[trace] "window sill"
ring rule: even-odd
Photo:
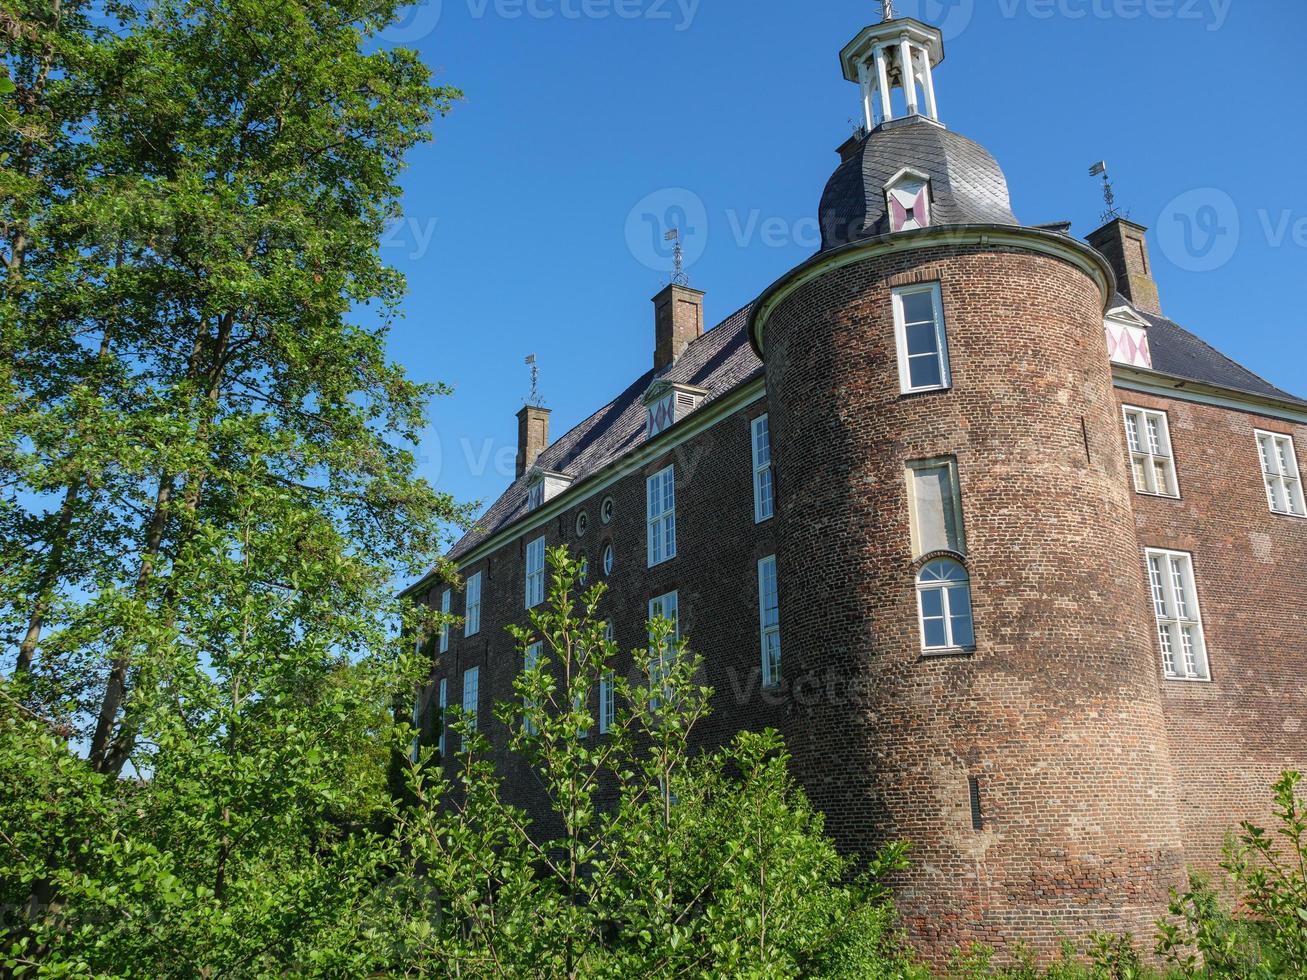
[[[1154,493],[1144,490],[1140,490],[1136,489],[1137,496],[1146,497],[1152,499],[1168,500],[1178,502],[1183,500],[1180,494],[1171,495],[1173,494]]]
[[[931,394],[951,391],[953,385],[948,384],[936,386],[907,389],[901,389],[901,395],[907,397]]]
[[[654,563],[650,563],[646,566],[649,570],[666,564],[674,560],[677,556],[674,555]]]
[[[1164,675],[1164,680],[1169,683],[1184,684],[1211,684],[1213,680],[1209,677],[1184,677]]]
[[[1307,520],[1307,515],[1290,512],[1280,511],[1272,509],[1270,512],[1274,517],[1287,517],[1299,520]]]
[[[937,648],[922,650],[921,655],[922,660],[969,657],[974,655],[977,651],[977,647],[973,646],[961,647]]]

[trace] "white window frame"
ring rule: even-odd
[[[1126,441],[1131,460],[1131,470],[1136,492],[1145,495],[1177,499],[1181,497],[1173,446],[1169,430],[1169,418],[1166,412],[1125,404],[1122,410]]]
[[[918,604],[918,623],[923,653],[935,655],[974,651],[976,647],[974,593],[969,571],[962,562],[948,558],[941,558],[926,563],[919,569],[916,581],[916,588]],[[931,646],[928,642],[924,593],[934,591],[940,592],[946,643],[941,646]],[[972,636],[969,643],[959,643],[954,634],[954,628],[951,589],[962,586],[966,587]],[[924,580],[922,576],[929,567],[941,562],[950,564],[961,570],[965,579],[961,583],[951,584],[944,581]]]
[[[910,461],[905,464],[905,475],[907,487],[910,522],[910,535],[913,558],[920,558],[926,554],[922,537],[922,521],[918,509],[917,489],[916,482],[919,473],[941,470],[947,470],[950,488],[951,506],[957,536],[956,547],[943,549],[966,555],[966,538],[959,471],[956,457],[949,456]]]
[[[475,733],[478,729],[479,679],[479,667],[471,667],[464,671],[463,678],[463,694],[462,707],[469,734]]]
[[[439,647],[439,652],[443,654],[448,652],[450,639],[450,629],[448,620],[442,623],[440,628]],[[447,589],[443,593],[441,603],[441,611],[443,615],[447,617],[451,614],[452,602],[452,595],[451,590]]]
[[[446,714],[447,710],[448,684],[447,678],[442,678],[439,683],[437,726],[438,724],[438,738],[437,743],[440,756],[444,757],[446,750]]]
[[[656,617],[671,620],[674,628],[666,640],[669,645],[680,640],[679,592],[675,590],[650,599],[648,605],[648,621],[652,622]],[[651,665],[650,676],[651,690],[661,686],[663,672],[667,662],[660,659],[659,663]],[[651,701],[651,707],[657,708],[659,699],[656,693]],[[653,653],[654,638],[651,632],[649,636],[650,651]],[[673,659],[675,658],[675,651],[667,651],[667,655]],[[671,615],[667,615],[670,607]]]
[[[543,651],[543,642],[536,642],[526,647],[524,651],[524,673],[533,669],[538,663]],[[524,714],[523,719],[525,732],[530,735],[538,734],[538,727],[532,723],[525,713],[533,707],[531,700],[524,696],[523,700]]]
[[[779,588],[777,574],[776,555],[762,558],[758,563],[761,675],[763,688],[777,688],[781,682],[781,663]]]
[[[1211,673],[1192,553],[1161,549],[1145,549],[1149,591],[1154,609],[1164,676],[1170,681],[1210,682]]]
[[[465,602],[464,634],[465,638],[473,636],[480,632],[482,601],[482,572],[477,572],[468,578],[466,583]]]
[[[761,523],[772,518],[775,510],[774,477],[772,465],[768,414],[763,414],[751,422],[751,434],[755,523]]]
[[[525,609],[531,609],[543,603],[545,595],[545,537],[541,536],[529,542],[526,547],[525,604]]]
[[[664,468],[647,479],[647,565],[651,568],[676,558],[675,465]]]
[[[1304,498],[1304,490],[1293,436],[1264,430],[1255,430],[1259,457],[1269,505],[1273,514],[1307,519],[1307,502]]]
[[[901,392],[905,394],[947,390],[951,388],[951,369],[948,349],[946,319],[944,313],[941,288],[938,282],[895,288],[892,297]],[[934,314],[934,323],[941,380],[941,384],[916,387],[912,383],[907,338],[907,326],[904,302],[904,297],[923,293],[931,294]]]

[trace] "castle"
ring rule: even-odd
[[[860,87],[866,129],[846,143],[820,203],[822,249],[712,330],[703,330],[703,293],[675,283],[656,296],[653,369],[560,439],[550,441],[548,410],[530,405],[520,410],[517,479],[453,550],[460,587],[429,577],[408,592],[463,619],[432,643],[435,665],[423,715],[424,737],[446,746],[446,707],[474,710],[498,750],[508,741],[488,708],[509,699],[523,660],[505,629],[545,599],[545,547],[567,544],[609,588],[603,607],[620,650],[642,647],[650,615],[671,617],[705,659],[716,710],[700,737],[712,745],[745,728],[777,727],[786,737],[798,777],[843,849],[864,853],[891,839],[913,843],[913,867],[896,881],[898,903],[913,939],[931,956],[972,941],[1029,944],[1044,953],[1094,929],[1148,936],[1187,867],[1214,870],[1226,831],[1243,818],[1265,819],[1269,785],[1282,770],[1307,765],[1307,514],[1298,452],[1307,444],[1307,404],[1242,368],[1163,315],[1143,227],[1117,218],[1081,242],[1063,225],[1025,226],[1012,214],[1005,176],[989,152],[940,123],[933,72],[944,57],[940,31],[915,19],[891,17],[860,32],[840,53],[845,76]],[[610,707],[603,689],[592,707],[602,739]]]

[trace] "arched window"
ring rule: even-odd
[[[969,578],[965,569],[959,562],[951,559],[937,559],[927,564],[918,575],[917,585],[923,648],[929,651],[971,648],[975,644]]]

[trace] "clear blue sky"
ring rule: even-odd
[[[692,284],[706,291],[707,322],[716,324],[813,251],[816,205],[858,108],[857,89],[841,78],[836,53],[860,28],[877,19],[878,4],[860,0],[445,0],[414,7],[391,38],[419,49],[440,79],[465,89],[468,99],[436,127],[436,142],[413,153],[405,179],[407,219],[388,237],[384,254],[410,277],[407,317],[392,333],[392,353],[417,379],[449,382],[457,393],[433,404],[423,464],[425,475],[463,500],[492,500],[511,480],[517,411],[529,387],[524,356],[537,353],[556,438],[650,367],[653,343],[651,298],[668,276],[645,214],[687,209]],[[1087,167],[1102,157],[1110,164],[1121,206],[1154,230],[1151,247],[1165,313],[1280,386],[1306,396],[1307,183],[1304,179],[1307,4],[1270,0],[898,0],[897,9],[947,25],[947,59],[935,75],[942,118],[950,127],[986,145],[1007,171],[1016,215],[1028,225],[1069,218],[1081,237],[1096,227],[1103,202]]]

